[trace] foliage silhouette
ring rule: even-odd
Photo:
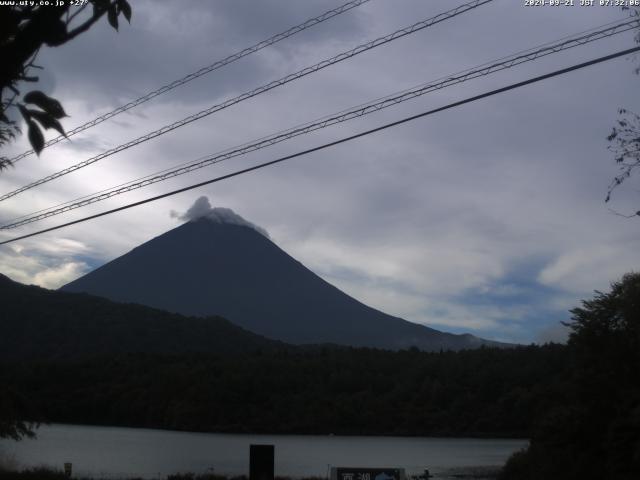
[[[21,93],[18,87],[21,82],[37,82],[39,77],[30,75],[29,70],[41,68],[34,63],[40,49],[44,46],[59,47],[86,31],[102,17],[106,14],[108,22],[114,29],[118,30],[118,19],[121,14],[130,22],[132,12],[128,0],[88,0],[83,6],[77,7],[72,14],[71,2],[64,2],[60,5],[42,5],[37,2],[18,2],[14,5],[2,7],[0,18],[0,90],[0,146],[12,141],[21,131],[16,121],[9,118],[7,111],[12,107],[17,107],[27,126],[29,142],[38,155],[44,147],[44,138],[42,128],[55,130],[64,135],[64,130],[59,120],[67,115],[58,101],[37,90],[28,92],[22,97],[22,101],[17,100]],[[0,159],[0,171],[10,166],[12,162],[3,155]],[[79,23],[78,20],[89,5],[93,11]]]
[[[619,168],[619,174],[614,177],[608,188],[605,202],[609,202],[615,189],[632,176],[632,175],[640,166],[640,116],[633,112],[624,108],[618,110],[619,118],[606,140],[610,141],[609,150],[613,153],[615,161]],[[640,7],[631,8],[627,6],[622,8],[624,10],[631,10],[631,15],[640,18]],[[620,214],[616,212],[619,215],[629,218],[640,216],[640,209],[634,213],[627,215]],[[635,37],[635,41],[640,44],[640,30]],[[640,74],[640,66],[635,69],[635,74]]]
[[[564,386],[552,409],[543,417],[534,423],[530,446],[526,452],[517,454],[508,463],[503,476],[504,480],[537,478],[570,480],[578,478],[584,480],[594,479],[623,480],[640,478],[640,383],[637,378],[640,367],[640,273],[630,273],[614,284],[609,293],[595,292],[593,299],[584,301],[582,307],[572,309],[572,320],[568,325],[572,329],[567,352],[568,368]]]

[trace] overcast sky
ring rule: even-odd
[[[214,207],[226,207],[268,231],[270,239],[317,274],[359,300],[392,315],[449,332],[469,332],[486,338],[529,343],[563,338],[559,322],[569,320],[568,309],[640,265],[640,222],[611,214],[609,207],[626,214],[639,209],[638,179],[632,179],[605,204],[606,187],[617,171],[606,139],[621,107],[640,111],[639,77],[632,73],[640,59],[625,57],[457,108],[281,164],[103,218],[0,247],[0,271],[18,281],[56,288],[181,223],[179,212],[186,212],[200,196],[206,195]],[[265,136],[271,133],[624,17],[619,7],[555,7],[524,7],[524,0],[498,0],[249,100],[1,203],[1,222]],[[122,19],[119,34],[103,21],[68,45],[40,52],[41,88],[60,100],[71,117],[63,120],[67,130],[202,67],[341,4],[340,0],[278,0],[146,1],[134,1],[131,26]],[[53,147],[0,174],[0,192],[4,193],[155,129],[380,36],[452,8],[459,3],[451,0],[372,0],[362,6],[203,77]],[[633,33],[626,33],[412,100],[378,113],[308,135],[180,177],[0,235],[6,239],[155,195],[307,148],[521,80],[633,46]],[[5,151],[10,156],[28,148],[24,137]]]

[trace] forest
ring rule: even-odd
[[[196,431],[279,433],[296,433],[522,437],[528,434],[531,421],[549,409],[561,389],[566,353],[562,346],[549,345],[544,347],[525,347],[511,350],[485,349],[461,352],[424,353],[416,350],[393,352],[380,350],[320,348],[297,352],[284,351],[225,356],[203,354],[177,355],[131,354],[97,357],[85,360],[3,364],[4,382],[25,393],[35,418],[53,422],[161,428]]]
[[[315,434],[511,437],[530,438],[529,448],[514,455],[504,468],[503,479],[595,479],[628,480],[640,478],[640,274],[633,273],[612,285],[611,293],[596,292],[594,297],[571,311],[571,334],[567,345],[524,346],[510,349],[483,348],[463,351],[422,352],[415,348],[399,351],[323,346],[296,347],[258,342],[246,350],[189,352],[179,349],[164,354],[152,351],[100,353],[69,356],[4,357],[0,360],[1,414],[32,421],[158,428],[194,431]]]

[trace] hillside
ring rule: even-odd
[[[22,285],[0,274],[0,294],[2,313],[0,317],[0,360],[76,358],[104,354],[133,353],[151,353],[174,354],[190,353],[235,354],[260,350],[265,351],[283,348],[284,344],[269,340],[238,327],[221,317],[190,318],[139,305],[117,303],[95,296],[47,290],[39,287]]]

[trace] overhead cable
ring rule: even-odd
[[[640,51],[640,46],[638,46],[559,70],[500,88],[434,109],[393,122],[334,141],[299,152],[256,165],[208,180],[129,204],[62,224],[0,242],[0,246],[6,244],[98,218],[178,194],[257,170],[334,146],[424,117],[485,98],[571,72],[580,69]]]
[[[152,139],[248,99],[308,75],[372,49],[427,28],[435,24],[439,23],[476,8],[494,0],[475,0],[445,12],[364,44],[291,74],[216,105],[178,121],[113,148],[95,156],[33,182],[1,196],[0,202],[23,192],[78,170],[117,153]]]
[[[371,0],[352,0],[338,7],[310,19],[289,29],[213,63],[159,88],[90,121],[74,128],[66,133],[66,137],[61,135],[46,142],[44,148],[60,142],[65,139],[99,124],[119,114],[129,110],[154,98],[220,68],[296,34],[370,1]],[[36,153],[31,149],[8,160],[14,163],[34,153]]]
[[[236,157],[330,126],[370,114],[440,89],[503,70],[581,45],[622,33],[638,26],[638,20],[626,20],[620,23],[559,42],[517,53],[493,63],[489,63],[445,77],[441,80],[421,85],[323,118],[220,152],[174,167],[92,194],[52,207],[15,218],[0,226],[0,230],[12,229],[110,198],[117,195],[141,188]]]

